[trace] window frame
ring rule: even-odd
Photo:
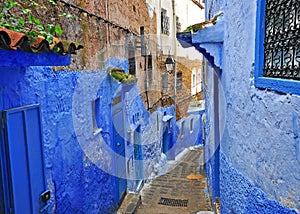
[[[176,89],[178,90],[182,90],[183,78],[183,72],[182,71],[178,71],[177,73],[176,71]]]
[[[181,131],[180,138],[183,139],[185,135],[185,121],[182,121],[181,124]]]
[[[92,119],[93,131],[94,135],[95,135],[101,132],[102,129],[100,127],[100,123],[99,119],[100,115],[99,116],[100,108],[100,99],[99,97],[97,98],[91,102],[92,108]]]
[[[162,8],[161,11],[161,33],[169,36],[170,34],[170,19],[167,15],[167,10]]]
[[[264,59],[264,50],[265,28],[265,21],[266,19],[265,14],[266,4],[266,0],[262,0],[257,2],[257,10],[256,27],[255,50],[255,61],[254,80],[255,87],[263,89],[270,89],[278,92],[291,94],[300,95],[300,80],[285,79],[270,77],[263,77]]]

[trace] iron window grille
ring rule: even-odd
[[[129,74],[135,75],[136,73],[136,63],[135,52],[135,48],[133,44],[129,44],[128,49],[128,58],[129,70]]]
[[[255,59],[256,59],[255,68],[255,86],[258,88],[266,88],[285,93],[290,93],[300,95],[300,13],[300,0],[262,0],[257,2],[256,40]]]
[[[152,66],[153,68],[152,63],[152,55],[150,55],[152,54],[148,55],[148,61],[147,65],[148,69],[148,78],[149,84],[152,84],[153,76],[153,70]]]
[[[176,16],[176,30],[177,32],[181,32],[181,23],[179,22],[179,18],[180,17]]]
[[[161,30],[162,34],[164,34],[169,35],[170,31],[169,17],[167,15],[167,11],[164,9],[162,9],[161,14]]]
[[[266,7],[265,14],[266,18],[265,25],[264,56],[265,60],[263,73],[265,77],[278,78],[295,79],[300,80],[300,13],[299,9],[300,5],[300,0],[290,0],[286,1],[282,0],[266,0]]]
[[[177,89],[181,90],[182,88],[182,72],[178,72],[176,75],[176,85]]]

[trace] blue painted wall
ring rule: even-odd
[[[292,209],[300,212],[300,196],[299,139],[298,141],[300,114],[299,110],[300,102],[299,96],[279,93],[269,90],[261,90],[255,87],[254,82],[255,52],[255,45],[256,1],[222,0],[224,1],[206,0],[207,9],[211,9],[212,14],[220,10],[224,11],[224,34],[222,71],[219,76],[220,112],[220,137],[221,141],[220,148],[220,192],[222,213],[293,213]],[[214,142],[213,136],[214,119],[213,111],[215,107],[212,101],[214,83],[210,74],[206,91],[207,115],[206,126],[206,143]],[[216,165],[208,160],[208,176],[212,177],[212,172]],[[208,150],[213,151],[217,149],[214,145],[208,145]],[[213,156],[208,151],[208,157]]]
[[[105,213],[115,205],[114,193],[115,189],[114,177],[104,171],[87,157],[77,139],[78,135],[74,130],[74,126],[72,116],[73,93],[78,79],[83,74],[79,72],[59,71],[54,73],[50,67],[1,67],[0,70],[1,75],[0,84],[2,91],[3,105],[0,110],[36,103],[40,103],[41,107],[42,123],[44,143],[44,148],[46,179],[48,186],[52,193],[50,204],[49,212],[68,213],[98,213],[100,209]],[[111,87],[110,80],[106,78],[102,88],[106,95],[110,96],[111,92]],[[102,109],[106,114],[110,114],[110,100],[101,100],[103,105],[107,106]],[[97,73],[90,73],[90,82],[81,82],[87,87],[94,84],[92,82],[96,75],[100,75],[101,71]],[[106,163],[108,167],[113,167],[113,163],[110,159],[107,163],[105,157],[98,160]],[[108,124],[108,129],[110,128],[108,118],[103,118],[104,124]],[[106,136],[106,143],[110,145],[110,136]],[[91,120],[91,116],[86,119]]]
[[[176,141],[173,149],[175,150],[175,155],[176,155],[185,149],[191,146],[200,145],[202,144],[202,117],[203,111],[199,111],[197,112],[192,114],[176,122]]]
[[[287,208],[279,204],[277,201],[269,199],[267,195],[259,188],[254,184],[252,183],[232,166],[223,153],[221,153],[220,156],[221,169],[220,171],[222,179],[221,185],[221,189],[225,190],[227,191],[221,191],[221,201],[222,199],[221,213],[254,213],[265,214],[276,213],[285,214],[298,213],[295,211]]]
[[[51,67],[39,66],[23,67],[25,66],[11,67],[8,60],[0,69],[0,112],[5,109],[13,108],[33,104],[40,104],[45,165],[46,182],[51,194],[48,213],[109,213],[116,209],[117,204],[116,197],[116,179],[115,154],[112,148],[112,130],[114,125],[111,117],[112,101],[118,97],[122,98],[121,106],[124,111],[124,131],[122,135],[126,141],[126,153],[124,160],[126,167],[129,191],[136,191],[136,179],[146,179],[154,173],[161,159],[162,145],[162,135],[166,124],[162,118],[167,115],[171,116],[175,115],[174,106],[161,108],[151,114],[146,111],[137,85],[123,85],[108,75],[105,70],[92,72],[53,71]],[[185,134],[183,138],[178,137],[181,127],[180,122],[176,125],[175,116],[170,120],[173,138],[170,151],[171,155],[177,154],[186,147],[201,143],[197,142],[201,137],[201,115],[195,114],[185,119]],[[143,154],[142,164],[143,168],[142,177],[136,177],[135,166],[140,163],[133,159],[134,149],[133,133],[139,128]],[[128,61],[112,58],[107,60],[106,67],[119,67],[128,72]],[[22,53],[19,60],[22,66],[22,60],[26,61],[24,65],[28,65],[30,57]],[[33,62],[39,65],[43,65],[43,58]],[[189,121],[193,118],[193,130],[191,133]],[[2,206],[2,191],[0,187],[0,209]],[[93,113],[92,108],[94,100],[98,100]],[[1,145],[4,139],[0,138]],[[66,58],[62,59],[66,63]],[[14,55],[14,59],[18,57]]]

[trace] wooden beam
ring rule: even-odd
[[[200,9],[204,9],[204,6],[202,4],[195,0],[192,0],[192,2],[196,4]]]

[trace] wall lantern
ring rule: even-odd
[[[170,55],[170,53],[166,59],[165,63],[167,72],[170,73],[174,70],[175,66],[175,60],[172,59]]]

